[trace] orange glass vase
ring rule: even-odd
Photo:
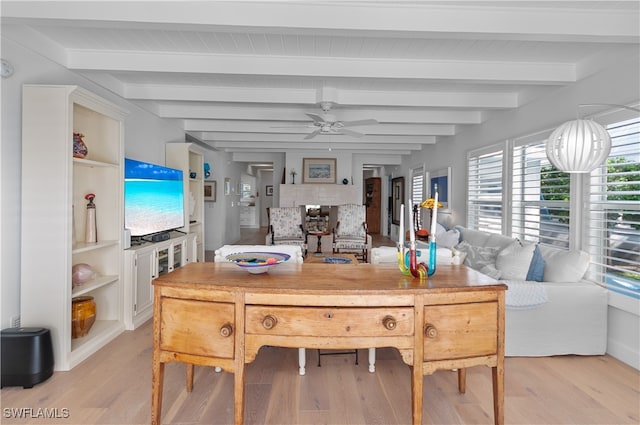
[[[82,337],[88,334],[96,319],[96,304],[92,296],[80,296],[72,299],[72,339]]]

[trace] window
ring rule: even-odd
[[[417,205],[415,216],[412,211],[412,217],[414,221],[414,226],[418,229],[423,228],[422,215],[422,209],[418,207],[424,199],[424,172],[422,167],[418,168],[412,169],[411,184],[411,201],[412,205],[411,207],[413,212],[413,207]]]
[[[606,164],[592,172],[584,186],[588,194],[585,224],[584,249],[591,253],[590,279],[606,285],[614,291],[640,298],[640,119],[635,118],[606,126],[612,138],[612,149]]]
[[[569,174],[560,172],[551,165],[546,157],[545,145],[548,131],[470,152],[467,157],[468,181],[467,227],[490,232],[504,234],[530,241],[568,249],[579,249],[590,252],[590,264],[587,278],[604,285],[613,291],[640,299],[640,117],[627,111],[616,110],[598,116],[598,122],[606,124],[612,139],[612,150],[606,163],[589,174]]]
[[[568,173],[560,172],[547,160],[545,147],[546,137],[539,139],[540,135],[535,141],[518,142],[514,143],[512,158],[511,227],[511,235],[527,241],[565,248],[569,249],[569,233],[570,219],[569,215],[570,197],[570,177]]]
[[[502,233],[503,225],[503,193],[504,189],[503,182],[503,160],[504,144],[470,152],[467,159],[468,169],[468,182],[467,227],[494,233]]]

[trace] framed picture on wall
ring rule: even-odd
[[[429,193],[428,197],[431,198],[435,197],[436,187],[438,192],[439,201],[442,205],[441,212],[450,212],[451,208],[450,204],[451,198],[451,167],[446,167],[446,168],[430,172],[429,175]]]
[[[336,183],[336,158],[303,158],[303,183]]]
[[[266,196],[273,196],[273,186],[271,185],[267,185],[265,190]]]
[[[204,201],[215,202],[216,200],[216,181],[205,181],[204,184]]]

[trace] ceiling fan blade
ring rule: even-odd
[[[378,120],[372,119],[363,119],[365,120],[344,121],[342,121],[343,126],[346,127],[353,126],[374,125],[379,124]]]
[[[300,124],[302,125],[279,126],[270,126],[269,128],[277,129],[292,128],[313,128],[314,126],[310,124],[304,125]]]
[[[321,131],[321,129],[318,129],[316,130],[304,137],[304,140],[307,140],[312,138],[319,134]]]
[[[343,128],[339,130],[340,132],[346,135],[359,138],[364,136],[364,134],[359,132],[354,131]]]
[[[317,114],[311,113],[304,113],[308,116],[316,123],[321,124],[325,122],[325,121],[323,117]]]

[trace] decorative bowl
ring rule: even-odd
[[[226,259],[253,274],[259,274],[267,272],[270,268],[288,260],[291,256],[285,253],[271,252],[244,252],[240,253],[227,254]]]

